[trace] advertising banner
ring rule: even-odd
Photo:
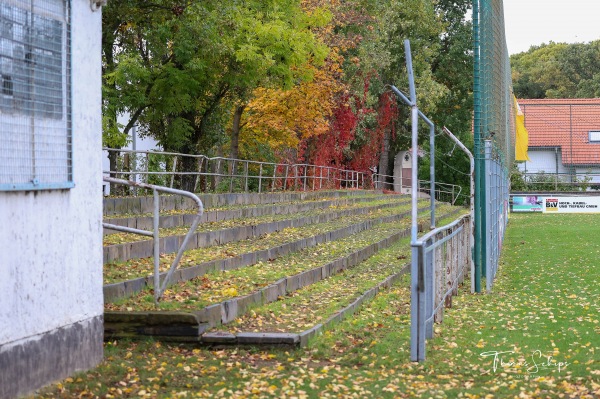
[[[543,212],[543,197],[537,196],[512,196],[512,212]]]
[[[584,196],[580,197],[543,197],[543,213],[600,213],[600,197],[591,197]]]

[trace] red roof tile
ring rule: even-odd
[[[589,143],[589,131],[600,131],[600,98],[592,99],[520,99],[518,102],[525,116],[525,125],[529,133],[529,147],[560,147],[562,154],[562,163],[566,165],[591,165],[600,164],[600,143]]]

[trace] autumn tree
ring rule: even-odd
[[[518,98],[591,98],[600,96],[600,54],[600,40],[591,42],[570,44],[553,42],[539,46],[532,46],[528,51],[517,54],[511,56],[511,63],[514,92]]]
[[[336,105],[336,96],[343,90],[342,67],[343,58],[340,54],[339,47],[332,38],[337,22],[338,6],[333,2],[318,0],[303,0],[302,9],[309,15],[319,14],[328,16],[328,23],[310,27],[316,37],[328,47],[328,54],[321,66],[314,68],[313,77],[310,81],[300,81],[291,87],[275,88],[258,88],[253,94],[253,98],[246,109],[241,139],[245,154],[257,153],[256,147],[270,148],[273,156],[278,153],[279,159],[294,162],[299,160],[298,148],[301,143],[313,137],[325,134],[330,130],[333,110]]]
[[[248,104],[242,137],[247,155],[255,143],[266,144],[275,151],[284,148],[296,148],[301,140],[327,133],[330,128],[330,121],[333,113],[334,99],[339,89],[339,82],[332,78],[332,72],[330,68],[340,68],[334,65],[330,65],[315,71],[313,79],[299,84],[289,90],[261,88],[254,91],[254,97]]]
[[[236,118],[241,115],[254,90],[259,87],[290,87],[296,82],[311,79],[312,66],[321,63],[327,50],[312,34],[311,27],[323,24],[328,16],[322,13],[305,14],[296,0],[276,1],[247,1],[242,3],[232,0],[193,2],[187,1],[162,1],[148,2],[139,0],[130,2],[134,15],[144,15],[144,10],[151,6],[160,11],[145,20],[135,18],[119,12],[113,25],[118,25],[113,43],[123,42],[130,45],[116,46],[117,50],[112,53],[114,67],[108,69],[104,79],[117,90],[106,90],[106,100],[110,107],[130,112],[132,123],[139,123],[145,133],[156,138],[165,150],[193,154],[207,149],[224,140],[226,126],[230,117]],[[237,131],[234,123],[231,133],[231,156],[237,156]],[[125,98],[115,92],[128,93]],[[121,4],[113,3],[113,7],[119,8]],[[194,165],[183,165],[189,169]]]
[[[124,129],[138,122],[146,134],[154,136],[166,150],[188,153],[206,153],[227,146],[231,157],[266,155],[272,158],[276,152],[295,155],[296,159],[364,170],[379,163],[381,172],[391,174],[390,166],[397,151],[408,148],[409,136],[408,109],[390,96],[388,84],[393,84],[408,92],[403,39],[411,40],[420,108],[439,125],[445,124],[456,132],[463,132],[471,119],[470,80],[471,75],[470,26],[464,19],[470,1],[372,0],[329,1],[325,0],[246,1],[238,2],[233,0],[194,2],[187,0],[127,0],[120,3],[110,3],[105,11],[104,66],[106,133],[119,137],[115,115],[128,111],[130,118]]]
[[[438,130],[446,126],[470,149],[473,144],[473,136],[471,130],[473,106],[472,88],[473,84],[472,24],[466,17],[471,4],[471,0],[439,0],[435,6],[444,28],[444,32],[440,39],[440,48],[431,63],[432,72],[435,80],[446,87],[444,94],[437,102],[436,109],[427,115],[436,123]],[[455,144],[444,135],[440,135],[436,138],[435,149],[435,173],[436,181],[460,185],[463,193],[468,193],[470,182],[469,172],[470,164],[468,157],[461,151],[456,148]],[[420,165],[419,178],[429,180],[429,170],[430,158],[425,156]],[[429,154],[429,142],[425,140],[424,147],[425,152]]]

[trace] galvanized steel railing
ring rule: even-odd
[[[195,231],[201,219],[204,209],[202,201],[194,194],[187,191],[154,185],[107,177],[103,177],[105,182],[152,190],[154,198],[153,221],[153,231],[149,231],[111,224],[107,223],[103,223],[103,227],[119,231],[153,237],[154,251],[153,258],[154,256],[154,292],[155,304],[157,304],[164,293],[174,272],[175,271],[192,235]],[[160,285],[160,248],[159,225],[159,192],[162,192],[184,196],[190,198],[195,201],[198,207],[198,212],[177,253],[168,271]]]
[[[411,298],[411,361],[425,361],[425,347],[426,339],[432,338],[434,333],[433,322],[441,323],[443,319],[443,308],[452,306],[452,296],[458,295],[458,286],[462,283],[472,266],[472,217],[468,215],[461,218],[448,225],[437,228],[428,233],[412,244],[413,250],[418,253],[417,275],[411,277],[417,284],[413,288]]]
[[[127,155],[119,160],[120,168],[116,170],[105,170],[104,173],[116,177],[129,177],[136,181],[140,180],[148,183],[150,178],[161,179],[163,184],[172,188],[177,184],[175,177],[190,176],[194,179],[193,192],[216,191],[223,188],[230,192],[241,191],[245,192],[254,191],[259,192],[281,190],[315,190],[327,188],[371,188],[372,180],[368,173],[346,169],[308,164],[293,164],[256,161],[166,152],[149,151],[119,150],[104,148],[107,152]],[[181,167],[183,158],[192,159],[195,164],[194,170],[183,170]],[[153,161],[150,157],[165,157],[164,161]],[[160,165],[154,165],[154,170],[149,166],[153,162]]]
[[[443,306],[451,305],[451,296],[458,293],[458,284],[465,278],[465,270],[470,269],[473,244],[472,216],[463,217],[448,225],[439,228],[435,227],[435,204],[432,196],[430,223],[431,231],[419,240],[417,233],[417,213],[416,204],[419,191],[417,176],[418,123],[420,118],[430,126],[430,149],[431,153],[430,166],[430,192],[434,193],[436,189],[434,162],[435,155],[434,124],[418,109],[410,46],[410,42],[405,40],[406,63],[410,92],[410,98],[392,85],[391,90],[405,103],[411,107],[411,136],[412,166],[411,189],[412,203],[411,248],[411,361],[425,361],[425,339],[433,336],[433,320],[441,321],[443,314]],[[474,158],[465,146],[453,136],[449,130],[444,127],[444,132],[454,140],[468,155],[471,161],[471,198],[473,193]]]
[[[469,197],[462,193],[462,186],[453,184],[436,182],[435,187],[434,197],[436,201],[449,203],[455,205],[458,200],[461,199],[468,203],[469,201]],[[393,181],[393,176],[374,173],[372,176],[373,183],[372,184],[375,189],[387,190],[399,192],[403,190],[411,190],[411,185],[409,179],[406,179],[407,183],[403,182],[399,184]],[[418,191],[431,196],[431,182],[428,180],[418,180]]]

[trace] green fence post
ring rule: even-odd
[[[473,0],[473,11],[474,63],[474,141],[475,173],[474,218],[474,246],[473,261],[475,265],[474,288],[474,292],[481,292],[481,250],[482,246],[481,213],[481,190],[482,188],[480,179],[481,173],[481,89],[480,62],[481,62],[480,45],[480,27],[479,0]]]

